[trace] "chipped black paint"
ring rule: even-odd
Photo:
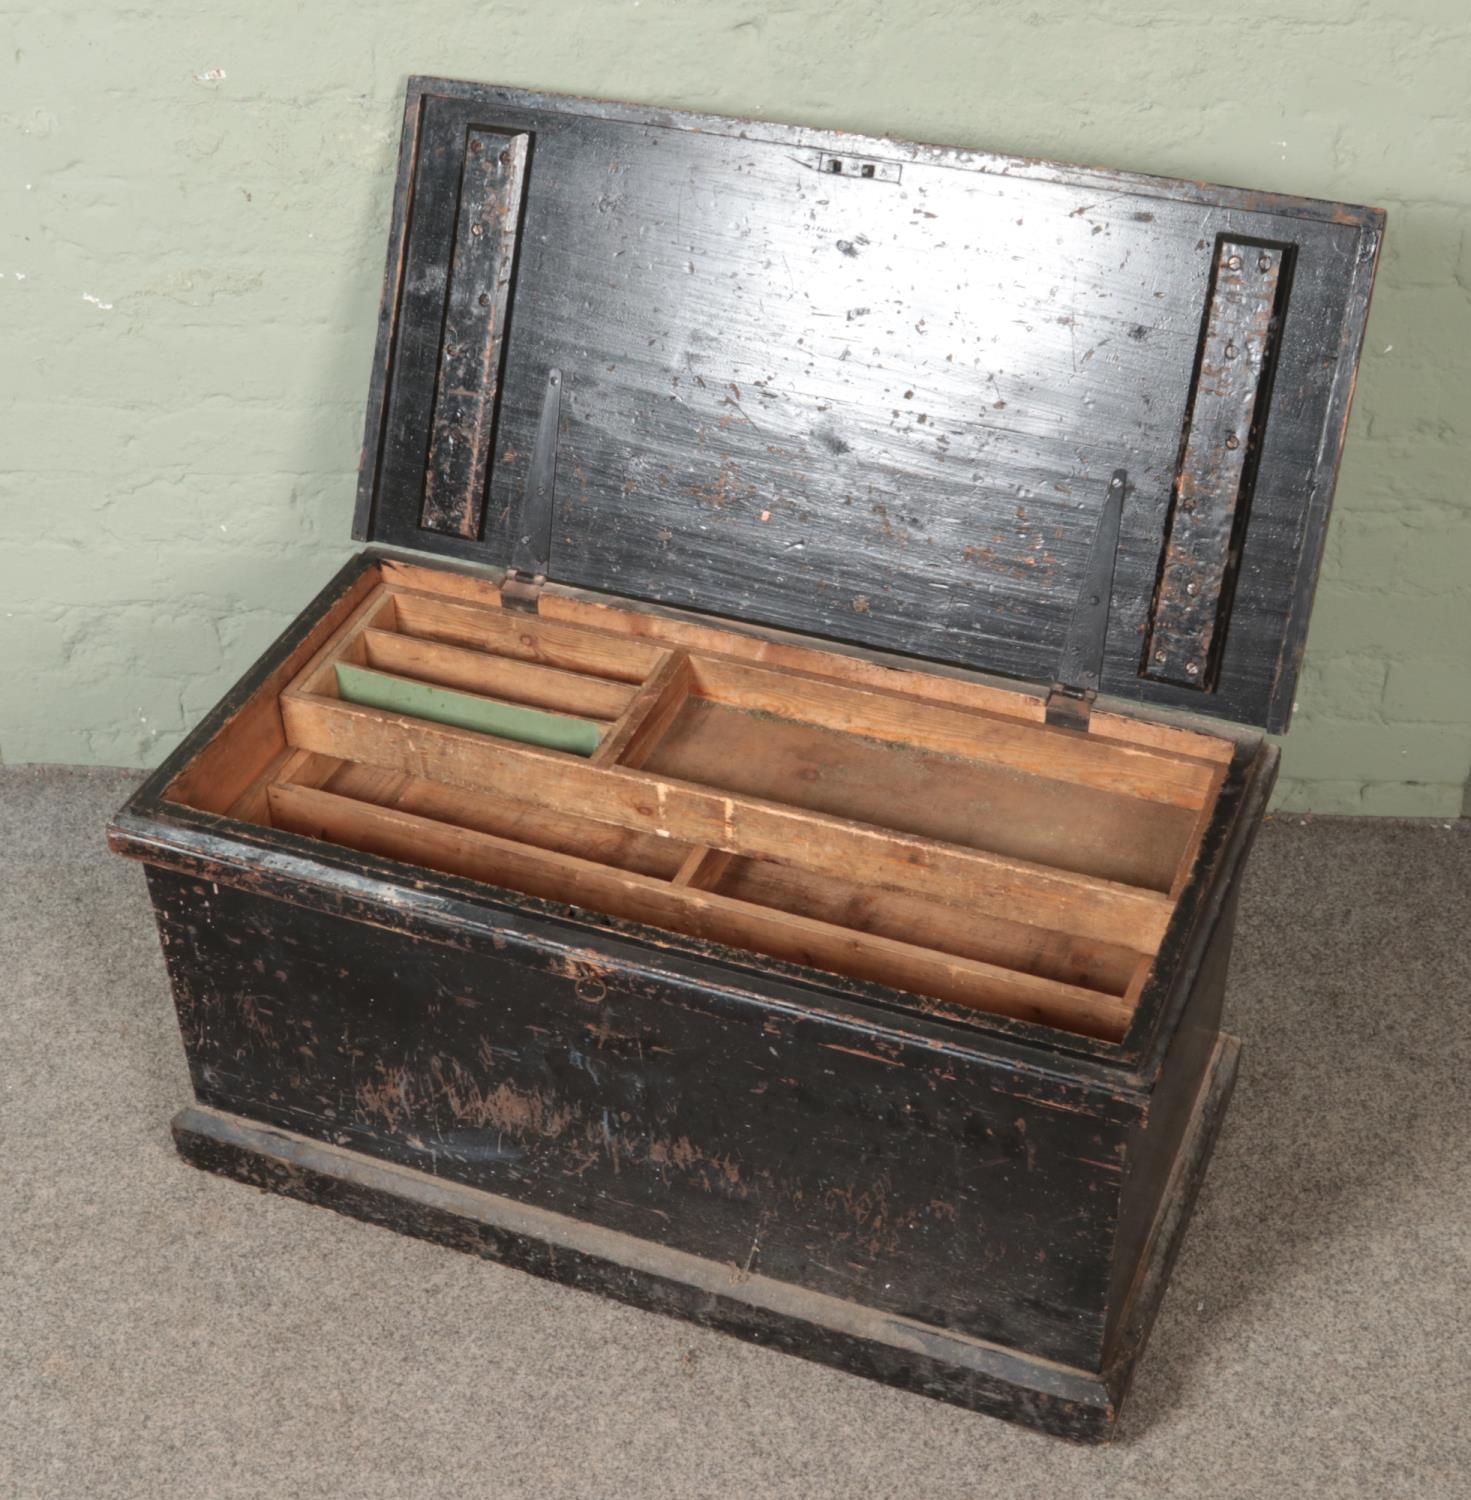
[[[1103,691],[1285,729],[1383,222],[1374,210],[1003,159],[967,152],[430,80],[412,82],[354,535],[506,566],[549,366],[563,370],[565,387],[550,577],[565,583],[1042,681],[1053,676],[1109,473],[1130,474]],[[1196,351],[1220,237],[1290,248],[1295,269],[1248,515],[1229,494],[1203,495],[1202,515],[1223,515],[1238,554],[1230,631],[1205,644],[1207,672],[1140,672],[1181,457],[1181,429],[1197,384]],[[475,539],[421,528],[419,500],[467,129],[522,132],[533,141],[486,527]],[[1197,463],[1197,494],[1215,472]]]
[[[1289,247],[1246,243],[1223,237],[1219,240],[1167,533],[1142,667],[1146,676],[1203,692],[1212,691],[1230,619],[1257,462],[1263,447],[1276,352],[1286,311],[1292,253]]]
[[[1271,754],[1259,752],[1206,842],[1197,894],[1182,905],[1187,926],[1162,955],[1161,1020],[1172,1043],[1166,1065],[1108,1066],[1055,1045],[1021,1047],[962,1023],[852,1003],[840,981],[775,964],[753,972],[734,953],[580,913],[159,803],[162,770],[116,821],[114,844],[150,860],[149,877],[197,1095],[204,1104],[341,1147],[348,1163],[395,1162],[445,1183],[565,1215],[579,1225],[728,1267],[733,1288],[761,1278],[814,1298],[813,1307],[779,1319],[736,1303],[723,1309],[685,1285],[651,1281],[629,1261],[592,1278],[600,1290],[1069,1437],[1107,1436],[1164,1281],[1156,1266],[1182,1232],[1189,1206],[1166,1184],[1203,1150],[1190,1115],[1217,1025],[1234,888],[1270,782]],[[274,1174],[261,1183],[580,1284],[564,1254],[449,1233],[434,1212],[379,1196],[371,1209],[335,1179]],[[901,1318],[931,1333],[897,1353],[874,1329]],[[180,1141],[191,1160],[252,1180],[246,1163]],[[1054,1369],[1037,1358],[1074,1366],[1066,1399],[1035,1388]],[[1000,1374],[970,1369],[975,1338],[1000,1345]],[[833,1305],[870,1330],[860,1338],[830,1326]]]
[[[654,980],[611,963],[598,951],[506,950],[489,938],[446,944],[331,919],[221,885],[152,870],[149,877],[198,1098],[210,1105],[712,1259],[745,1266],[762,1225],[756,1263],[766,1276],[1088,1368],[1100,1364],[1127,1123],[1110,1123],[1086,1093],[1053,1102],[1019,1100],[992,1059],[975,1053],[938,1060],[917,1043],[862,1038],[824,1018],[767,1012],[693,981]]]
[[[485,494],[491,471],[506,324],[518,241],[529,137],[472,129],[455,147],[463,165],[456,206],[453,248],[442,286],[427,268],[423,275],[431,284],[418,293],[441,301],[443,314],[420,522],[427,529],[473,540],[481,535]],[[431,234],[440,227],[432,221],[420,230]]]
[[[353,1153],[207,1109],[189,1108],[174,1119],[174,1134],[181,1156],[202,1169],[454,1249],[903,1388],[1079,1441],[1107,1440],[1128,1383],[1132,1357],[1095,1374],[1044,1361],[929,1326],[900,1320],[770,1279],[749,1269],[700,1260],[657,1244],[637,1242],[591,1223],[576,1223],[413,1171],[383,1167]],[[1234,1077],[1234,1051],[1227,1050],[1214,1068],[1186,1153],[1179,1194],[1156,1242],[1130,1317],[1130,1347],[1136,1347],[1152,1320]]]
[[[414,82],[394,222],[356,530],[452,557],[505,560],[551,368],[567,366],[551,530],[555,583],[695,608],[759,635],[786,626],[879,649],[1049,679],[1091,534],[1093,477],[1124,466],[1144,498],[1127,512],[1104,689],[1199,706],[1197,693],[1135,679],[1175,457],[1211,255],[1202,224],[1297,247],[1291,313],[1304,335],[1283,345],[1214,712],[1279,722],[1290,699],[1382,221],[1373,211],[464,85]],[[1108,1435],[1160,1297],[1234,1072],[1235,1048],[1218,1031],[1236,890],[1276,772],[1276,753],[1252,730],[1226,728],[1235,756],[1126,1036],[1116,1045],[931,1001],[181,806],[164,791],[379,564],[373,552],[354,558],[116,817],[112,847],[145,861],[197,1098],[175,1127],[181,1152],[202,1167],[1048,1431],[1091,1440]],[[467,141],[525,143],[484,188],[520,243],[489,259],[467,244],[459,293],[443,277]],[[436,371],[443,391],[478,390],[477,413],[434,412]],[[449,350],[437,322],[448,296],[458,311]],[[493,270],[507,305],[476,287]]]

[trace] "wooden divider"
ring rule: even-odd
[[[936,702],[894,688],[841,681],[812,672],[756,666],[733,656],[675,648],[673,655],[688,663],[688,690],[722,703],[800,720],[899,745],[964,756],[1028,774],[1180,807],[1199,808],[1212,794],[1222,775],[1221,763],[1148,745],[1137,746],[1001,716],[991,711]],[[495,663],[517,658],[566,669],[589,680],[648,685],[649,678],[672,653],[639,636],[619,636],[538,617],[515,618],[415,593],[395,592],[399,637],[416,645],[456,645]],[[380,649],[381,632],[372,632],[368,650]],[[467,681],[447,685],[474,687]]]
[[[817,918],[829,925],[865,931],[1111,995],[1124,995],[1141,956],[1132,950],[1047,929],[1008,922],[982,912],[757,859],[744,858],[470,789],[298,750],[276,779],[281,784],[300,784],[549,850],[670,881],[673,886],[712,889],[750,904]]]
[[[977,906],[1018,922],[1058,928],[1152,953],[1161,939],[1173,903],[1164,895],[753,799],[721,795],[699,787],[615,766],[594,766],[573,758],[422,721],[411,721],[330,699],[304,696],[282,701],[289,739],[297,746],[333,756],[487,790],[697,844],[798,865],[840,877],[858,871],[875,884],[930,895],[942,901]]]
[[[794,962],[997,1013],[1058,1025],[1107,1039],[1118,1039],[1127,1023],[1128,1009],[1123,999],[785,913],[612,868],[307,787],[284,784],[270,789],[271,814],[277,826],[393,858],[420,863],[549,899],[576,904]]]
[[[1022,772],[1179,807],[1199,808],[1216,777],[1214,767],[1147,749],[1100,742],[1073,732],[1017,723],[961,709],[920,702],[897,693],[833,682],[811,674],[777,672],[715,657],[696,656],[691,661],[700,693],[714,701],[903,745],[982,760]]]
[[[536,617],[493,613],[471,605],[411,592],[395,592],[398,628],[402,634],[483,650],[499,657],[517,658],[626,683],[641,683],[666,654],[666,647]]]
[[[603,720],[615,720],[627,708],[636,690],[629,684],[506,656],[492,656],[483,652],[369,627],[363,634],[367,666],[384,672],[553,711]]]
[[[673,652],[666,655],[635,696],[622,717],[612,728],[592,758],[592,763],[601,766],[623,765],[633,768],[642,765],[687,698],[692,682],[688,658],[684,652]]]

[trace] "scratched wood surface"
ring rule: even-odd
[[[715,1304],[696,1282],[648,1272],[651,1254],[686,1252],[727,1270],[732,1289],[761,1277],[874,1328],[908,1317],[921,1327],[894,1353],[868,1337],[833,1342],[820,1319],[731,1311],[719,1327],[1072,1437],[1106,1435],[1144,1336],[1208,1148],[1194,1127],[1219,1012],[1234,890],[1269,789],[1275,753],[1241,730],[1226,785],[1126,1040],[1118,1045],[901,995],[869,980],[826,974],[693,938],[223,815],[244,786],[213,747],[229,739],[257,766],[288,749],[260,731],[258,711],[349,629],[382,629],[389,616],[372,589],[383,565],[367,554],[352,561],[117,815],[108,833],[113,848],[145,861],[196,1094],[202,1103],[344,1149],[358,1168],[415,1166],[434,1191],[488,1189],[523,1207],[569,1215],[581,1231],[634,1237],[610,1256],[598,1290],[707,1322]],[[297,775],[301,785],[374,801],[403,775],[323,760]],[[698,883],[704,862],[654,839],[626,852],[630,865]],[[386,1192],[363,1216],[418,1234],[432,1222],[406,1196]],[[334,1202],[321,1173],[269,1167],[260,1184]],[[503,1257],[582,1284],[563,1243]],[[175,799],[203,764],[230,784],[192,807]],[[964,1339],[980,1337],[1005,1369],[979,1384]],[[519,814],[486,798],[487,827],[513,832]],[[567,837],[564,820],[537,815],[549,848]],[[1074,1394],[1039,1404],[1037,1389],[1065,1376]],[[707,871],[712,887],[744,875],[730,863]]]
[[[828,1294],[1089,1369],[1100,1368],[1131,1111],[1108,1095],[1062,1084],[1031,1099],[1018,1097],[1007,1070],[986,1057],[887,1041],[813,1014],[780,1014],[713,982],[670,983],[586,949],[546,948],[519,934],[444,942],[345,921],[245,891],[150,868],[149,879],[197,1094],[200,1101],[555,1211]],[[373,1004],[363,1005],[363,974],[373,974]]]
[[[355,534],[504,566],[550,368],[564,371],[549,575],[563,582],[1045,681],[1055,668],[1109,474],[1123,466],[1129,477],[1103,691],[1282,728],[1288,717],[1383,220],[1377,211],[782,127],[418,79],[411,87]],[[498,405],[473,431],[495,450],[460,456],[454,473],[489,490],[454,497],[429,459],[453,258],[468,148],[487,130],[529,139],[523,201],[500,193],[467,203],[499,245],[515,246]],[[1197,559],[1164,553],[1199,379],[1213,271],[1225,243],[1264,250],[1285,266],[1264,408],[1237,438],[1251,462],[1191,463]],[[1209,672],[1144,675],[1155,615],[1186,619]],[[1174,608],[1175,579],[1225,576],[1218,609]],[[430,472],[436,512],[458,518],[443,530],[423,525]],[[462,535],[465,516],[483,517],[477,536]]]

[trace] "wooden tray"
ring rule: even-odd
[[[734,632],[573,603],[535,617],[502,610],[497,590],[430,570],[390,563],[365,600],[278,696],[286,746],[258,766],[259,746],[239,731],[225,734],[207,766],[185,772],[168,794],[186,804],[900,990],[1112,1041],[1123,1036],[1208,826],[1233,748],[1227,739],[1105,715],[1089,736],[1039,723],[1036,698],[918,672],[891,671],[817,649],[775,648]],[[597,747],[585,756],[344,700],[336,676],[340,663],[370,672],[387,690],[426,685],[488,708],[531,709],[588,725]],[[243,759],[249,787],[220,807],[214,758]]]

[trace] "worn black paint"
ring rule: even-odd
[[[1047,703],[1046,722],[1086,731],[1100,683],[1106,649],[1110,607],[1122,512],[1127,490],[1127,471],[1117,469],[1110,479],[1054,681]]]
[[[1110,473],[1130,475],[1103,690],[1279,723],[1290,699],[1379,233],[1373,212],[832,135],[455,85],[411,84],[357,531],[445,556],[506,562],[550,492],[550,548],[526,548],[559,582],[714,613],[758,635],[777,627],[1050,681]],[[113,821],[112,846],[145,861],[198,1100],[176,1126],[181,1152],[209,1169],[1058,1434],[1106,1437],[1159,1301],[1234,1073],[1235,1047],[1218,1032],[1236,891],[1276,771],[1276,753],[1252,730],[1225,728],[1236,754],[1127,1036],[1116,1046],[783,963],[176,805],[163,791],[377,560],[370,552],[351,561]],[[1137,678],[1209,278],[1212,234],[1292,248],[1295,274],[1266,418],[1254,412],[1256,481],[1234,524],[1213,639],[1221,670],[1215,695]],[[458,183],[483,179],[507,242],[490,258],[465,241]],[[553,488],[527,483],[551,370],[563,369]],[[466,170],[474,141],[521,141],[505,175]],[[494,272],[503,308],[463,293]],[[1013,388],[977,409],[977,389],[1007,374]],[[806,332],[860,295],[842,329]]]
[[[1143,667],[1146,676],[1203,692],[1214,691],[1222,646],[1228,631],[1257,461],[1262,448],[1276,356],[1286,313],[1292,249],[1223,238],[1218,244],[1167,532],[1167,540],[1151,614]]]
[[[1171,1212],[1160,1224],[1120,1342],[1130,1353],[1099,1373],[1078,1370],[841,1302],[735,1267],[708,1262],[583,1222],[526,1210],[524,1205],[399,1168],[383,1167],[362,1156],[208,1109],[186,1108],[173,1121],[178,1150],[193,1165],[261,1188],[551,1279],[922,1394],[1079,1441],[1097,1442],[1109,1436],[1132,1371],[1134,1353],[1153,1320],[1235,1077],[1235,1048],[1225,1047],[1212,1066],[1177,1181]]]
[[[768,125],[418,79],[412,83],[355,534],[506,566],[549,366],[565,379],[551,576],[564,582],[1043,681],[1053,678],[1109,473],[1122,466],[1131,475],[1103,689],[1280,729],[1286,724],[1383,220],[1377,211]],[[1181,668],[1174,683],[1140,675],[1218,240],[1278,246],[1296,267],[1246,516],[1209,691]],[[484,540],[441,537],[417,525],[434,353],[468,129],[526,131],[533,143]],[[1235,497],[1223,491],[1209,501],[1231,522]]]
[[[394,930],[155,867],[148,873],[197,1097],[206,1105],[731,1267],[733,1284],[752,1273],[943,1332],[985,1340],[1117,1381],[1128,1375],[1108,1334],[1131,1316],[1133,1282],[1147,1269],[1152,1228],[1205,1075],[1220,1001],[1230,922],[1211,922],[1205,976],[1191,990],[1187,1051],[1158,1093],[1179,1103],[1158,1111],[1140,1080],[1030,1075],[955,1034],[944,1051],[883,1021],[774,1006],[707,966],[702,975],[656,974],[591,944],[573,949],[510,929],[503,935]]]
[[[562,372],[553,366],[547,373],[536,437],[523,496],[513,512],[509,578],[537,587],[544,583],[549,569],[553,535],[556,478],[561,419]]]
[[[348,924],[214,883],[153,871],[149,880],[200,1101],[711,1259],[930,1324],[1092,1369],[1100,1365],[1126,1129],[1086,1099],[1069,1109],[1015,1096],[1007,1072],[983,1055],[936,1057],[920,1043],[864,1035],[821,1016],[780,1014],[709,985],[641,975],[607,962],[597,950],[498,949],[494,938],[447,943]]]
[[[114,820],[113,846],[146,860],[198,1098],[235,1116],[348,1147],[357,1160],[402,1163],[470,1191],[486,1191],[842,1302],[855,1316],[909,1318],[941,1341],[924,1357],[834,1335],[822,1324],[733,1314],[713,1323],[932,1394],[1079,1437],[1106,1434],[1141,1338],[1140,1287],[1166,1215],[1185,1215],[1166,1179],[1177,1169],[1218,1016],[1233,893],[1276,766],[1273,751],[1247,734],[1131,1034],[1119,1048],[938,1004],[181,807],[163,800],[162,789],[373,561],[353,562]],[[991,1340],[1021,1358],[1070,1362],[1083,1383],[1062,1414],[1022,1376],[977,1379],[942,1338]],[[612,1292],[705,1320],[709,1302],[689,1291],[661,1300],[632,1274]],[[417,1208],[398,1205],[397,1226],[439,1237]]]
[[[481,535],[486,487],[492,459],[505,335],[524,190],[529,138],[523,133],[471,130],[463,147],[463,169],[458,188],[453,247],[445,278],[439,368],[433,398],[431,430],[420,520],[421,527],[474,540]]]

